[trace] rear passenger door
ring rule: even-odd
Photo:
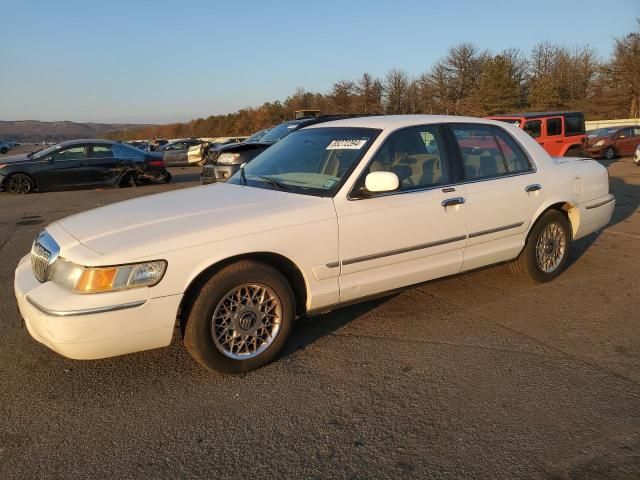
[[[124,167],[124,162],[115,158],[113,151],[113,146],[109,144],[93,144],[89,152],[89,157],[87,161],[90,181],[91,185],[113,185],[119,179]]]
[[[616,142],[616,146],[617,154],[624,156],[628,156],[633,155],[637,146],[640,141],[640,127],[635,128],[626,128],[620,131],[617,138]]]
[[[560,117],[550,117],[545,119],[545,134],[542,142],[539,142],[551,156],[561,156],[564,144],[563,129],[563,117],[559,116]]]
[[[464,170],[464,189],[466,193],[467,225],[468,236],[462,271],[516,258],[522,247],[533,215],[542,201],[544,193],[541,176],[537,171],[521,145],[505,130],[496,126],[473,124],[451,124],[450,128],[458,147]]]

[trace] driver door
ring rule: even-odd
[[[53,153],[44,160],[45,164],[40,173],[36,175],[36,181],[44,188],[71,188],[77,186],[86,185],[89,181],[89,176],[87,164],[87,151],[88,147],[85,143],[81,145],[75,145],[63,148]]]
[[[439,126],[429,125],[404,129],[391,134],[376,154],[347,198],[335,199],[339,231],[339,261],[335,268],[339,268],[340,301],[343,302],[376,294],[439,277],[458,273],[462,267],[463,253],[466,243],[466,221],[465,192],[463,187],[451,186],[451,157],[444,142],[444,133]],[[367,194],[363,187],[366,175],[373,171],[391,171],[399,177],[400,186],[397,191],[380,194]]]

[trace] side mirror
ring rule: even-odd
[[[379,193],[395,191],[399,188],[400,184],[398,176],[395,173],[386,171],[376,171],[368,174],[365,179],[365,187],[368,192],[373,193]]]

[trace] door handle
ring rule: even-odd
[[[539,184],[532,184],[525,187],[525,190],[527,193],[537,191],[542,189],[542,186]]]
[[[465,199],[462,197],[453,197],[455,198],[450,198],[442,201],[441,205],[445,208],[451,206],[453,206],[465,203]]]

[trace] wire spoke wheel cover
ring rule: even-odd
[[[555,271],[561,263],[565,255],[567,243],[567,239],[565,231],[560,224],[553,222],[545,226],[538,238],[536,245],[536,264],[544,273],[551,273]]]
[[[227,293],[216,306],[211,323],[211,332],[215,346],[221,353],[230,358],[237,360],[249,359],[258,356],[271,345],[277,336],[282,322],[282,304],[278,296],[273,289],[263,284],[253,283],[239,285]]]

